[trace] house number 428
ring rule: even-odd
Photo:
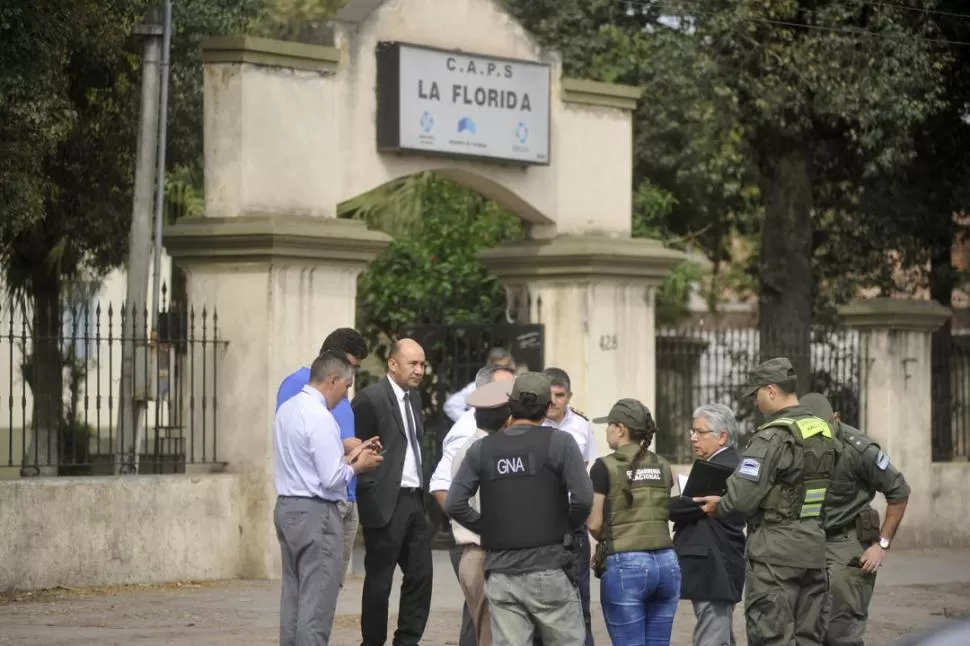
[[[599,346],[602,351],[615,351],[618,346],[617,336],[614,334],[600,335]]]

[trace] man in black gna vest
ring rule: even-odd
[[[542,426],[550,404],[550,380],[540,373],[526,372],[516,378],[509,400],[511,420],[507,430],[484,438],[470,446],[450,488],[445,507],[449,517],[480,536],[485,555],[485,591],[492,617],[493,642],[494,646],[519,646],[530,643],[538,632],[545,646],[573,646],[583,643],[586,635],[578,589],[578,553],[573,544],[573,532],[585,522],[592,505],[593,489],[576,441],[566,432]],[[479,492],[481,514],[470,507],[469,499]]]

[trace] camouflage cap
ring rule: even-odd
[[[800,404],[808,408],[815,416],[827,421],[831,421],[834,416],[834,412],[829,400],[820,393],[812,392],[800,398]]]
[[[617,401],[613,406],[607,416],[594,418],[592,422],[597,424],[610,423],[622,424],[629,428],[637,430],[645,430],[647,427],[647,421],[651,416],[649,409],[638,400],[630,398],[625,398]]]
[[[535,372],[524,372],[516,377],[510,395],[510,399],[519,400],[523,394],[530,394],[536,397],[537,403],[542,404],[547,404],[551,402],[551,383],[548,377],[541,373]]]
[[[744,396],[751,396],[760,388],[769,385],[775,385],[796,379],[796,375],[790,360],[784,357],[776,357],[765,361],[750,371],[748,385],[745,389]]]
[[[466,399],[467,405],[476,408],[496,408],[508,404],[513,385],[513,380],[500,380],[491,382],[475,389]]]

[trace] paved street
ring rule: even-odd
[[[278,612],[278,581],[232,581],[226,582],[101,590],[57,590],[0,600],[0,644],[20,646],[113,645],[167,646],[171,644],[251,646],[276,644]],[[892,552],[879,579],[867,643],[876,646],[892,644],[898,636],[949,618],[970,617],[970,551]],[[436,576],[432,615],[424,644],[431,646],[455,645],[462,597],[444,551],[435,553]],[[352,646],[359,643],[359,609],[361,581],[358,575],[350,580],[341,596],[333,641],[336,646]],[[682,604],[676,620],[673,645],[689,645],[693,618],[689,604]],[[598,589],[594,578],[594,619],[598,645],[610,644],[598,608]],[[742,623],[737,623],[739,644],[745,645]],[[391,608],[396,607],[397,583]]]

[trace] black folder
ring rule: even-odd
[[[686,498],[709,496],[721,496],[725,494],[727,489],[726,483],[729,476],[734,472],[733,468],[713,463],[703,460],[696,460],[693,464],[688,480],[681,495]]]

